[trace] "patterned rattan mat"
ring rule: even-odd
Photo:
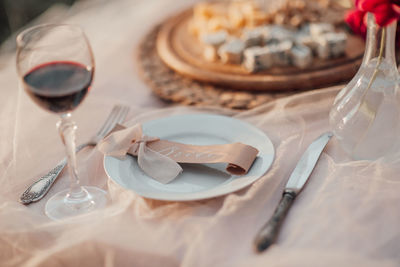
[[[201,83],[185,77],[172,70],[165,65],[157,54],[156,45],[157,34],[159,30],[160,26],[155,26],[143,39],[138,48],[138,56],[137,56],[139,68],[144,79],[154,92],[157,95],[162,99],[168,101],[186,105],[201,106],[217,106],[234,109],[243,110],[250,109],[273,100],[279,98],[294,94],[301,91],[279,92],[269,92],[265,91],[261,92],[242,91],[234,90],[215,85]]]

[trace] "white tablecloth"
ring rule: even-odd
[[[79,127],[78,144],[90,137],[100,125],[114,104],[121,103],[131,106],[128,121],[144,121],[158,117],[191,112],[206,112],[229,115],[250,122],[268,134],[274,143],[276,155],[272,168],[252,186],[227,196],[208,200],[182,203],[147,200],[123,189],[108,180],[102,165],[102,156],[97,150],[89,149],[79,154],[79,167],[82,183],[101,186],[108,191],[112,201],[104,211],[88,215],[83,222],[64,221],[55,222],[48,219],[43,212],[45,201],[55,193],[68,187],[68,173],[63,174],[44,200],[26,207],[18,202],[19,195],[29,183],[52,167],[65,154],[55,128],[57,117],[38,108],[18,86],[13,55],[2,54],[0,61],[0,266],[270,266],[400,266],[400,166],[399,162],[367,161],[351,161],[343,152],[335,139],[330,141],[305,189],[297,198],[285,221],[276,244],[263,254],[253,252],[252,242],[257,231],[268,220],[279,200],[286,181],[300,156],[310,142],[329,128],[327,119],[330,106],[339,87],[309,92],[278,100],[250,111],[240,113],[215,108],[201,109],[170,107],[156,98],[138,76],[134,60],[135,47],[142,36],[156,23],[193,2],[181,0],[120,1],[84,2],[76,5],[69,11],[46,20],[80,24],[85,30],[92,44],[96,59],[95,83],[89,96],[73,115]]]

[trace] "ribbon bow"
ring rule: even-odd
[[[182,169],[179,164],[170,158],[155,151],[149,148],[146,144],[160,140],[156,137],[150,137],[143,134],[141,124],[134,125],[135,126],[113,132],[99,143],[98,148],[105,155],[116,157],[123,157],[128,153],[137,156],[139,166],[147,175],[164,184],[168,183],[177,177],[182,171]]]

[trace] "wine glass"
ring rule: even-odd
[[[67,154],[70,183],[70,188],[60,192],[49,199],[45,207],[45,213],[52,219],[57,220],[82,214],[105,206],[107,199],[105,191],[93,186],[81,186],[77,173],[75,149],[75,137],[76,125],[71,119],[71,112],[76,109],[85,98],[90,89],[94,74],[94,57],[87,38],[79,26],[62,24],[43,24],[26,29],[17,36],[17,53],[16,62],[18,75],[20,79],[20,83],[34,102],[44,109],[60,116],[60,121],[56,124]]]

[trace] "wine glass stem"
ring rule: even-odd
[[[65,147],[67,156],[68,164],[68,168],[70,180],[70,187],[69,192],[66,196],[65,201],[71,204],[87,199],[89,197],[88,193],[80,184],[77,171],[76,159],[76,155],[75,148],[76,150],[75,137],[75,132],[77,128],[75,122],[71,120],[71,115],[72,114],[69,113],[61,115],[61,120],[57,124],[58,129],[63,143]]]

